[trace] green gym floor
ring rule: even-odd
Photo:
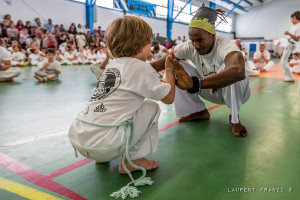
[[[158,168],[147,173],[155,183],[151,186],[138,187],[142,192],[139,199],[146,200],[298,200],[300,196],[300,115],[299,79],[294,83],[286,83],[277,78],[268,78],[250,77],[250,83],[252,91],[250,100],[243,106],[240,112],[240,120],[248,129],[248,137],[234,137],[228,123],[229,109],[225,106],[219,106],[206,101],[207,108],[210,108],[211,120],[205,121],[179,123],[174,113],[173,105],[166,105],[159,103],[162,111],[159,120],[159,144],[158,151],[147,158],[158,160],[159,164]],[[113,199],[109,195],[129,183],[129,177],[118,173],[119,159],[98,166],[90,159],[80,156],[76,158],[67,136],[69,126],[78,113],[83,109],[97,83],[96,79],[87,66],[62,66],[62,74],[58,81],[49,82],[40,84],[32,77],[36,67],[24,67],[22,76],[13,83],[0,83],[0,200],[6,200],[37,199],[37,200],[52,199],[100,200]],[[141,173],[135,172],[133,177],[139,177]]]

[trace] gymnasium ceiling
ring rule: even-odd
[[[252,8],[256,6],[262,6],[262,5],[270,2],[274,0],[191,0],[190,4],[200,7],[204,2],[208,7],[209,3],[210,2],[211,2],[215,3],[218,7],[225,8],[228,10],[230,10],[236,5],[238,6],[232,11],[239,14],[243,14],[250,10]],[[182,0],[180,1],[186,2],[190,1],[188,0]]]

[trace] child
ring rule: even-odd
[[[14,78],[19,76],[21,73],[21,69],[17,67],[11,67],[11,55],[9,51],[4,48],[5,47],[0,46],[0,82],[12,82]],[[0,44],[4,42],[3,41],[0,37]]]
[[[93,64],[91,64],[90,69],[95,76],[96,76],[97,80],[99,80],[103,73],[107,64],[109,63],[112,58],[113,60],[113,57],[109,51],[108,48],[105,48],[104,51],[105,57],[106,55],[105,59],[98,64],[99,63]]]
[[[34,79],[35,78],[41,83],[45,81],[56,80],[57,80],[58,76],[61,72],[61,67],[60,63],[56,60],[55,59],[55,55],[56,57],[55,51],[52,49],[47,49],[46,53],[47,59],[48,60],[43,61],[40,66],[38,70],[35,73]]]
[[[97,57],[96,50],[95,48],[92,48],[90,53],[87,55],[88,63],[95,64],[96,64]]]
[[[39,61],[40,57],[39,50],[37,49],[30,49],[31,54],[29,56],[28,61],[29,65],[39,65],[40,63]]]
[[[300,53],[298,52],[297,52],[293,54],[293,59],[289,61],[289,64],[291,68],[291,71],[297,74],[300,74]]]
[[[24,64],[24,55],[21,51],[21,47],[19,45],[15,45],[14,47],[13,45],[13,50],[14,52],[12,54],[12,58],[11,65],[13,66],[22,67],[26,66]]]
[[[160,81],[155,70],[149,64],[145,62],[151,50],[152,36],[152,31],[150,26],[146,22],[139,18],[134,16],[126,16],[115,19],[106,29],[105,38],[106,43],[110,51],[115,58],[106,67],[86,107],[78,116],[72,124],[69,131],[69,139],[75,150],[78,150],[83,156],[88,157],[100,162],[107,162],[117,158],[123,155],[123,164],[119,164],[119,173],[126,174],[125,168],[128,168],[129,173],[138,169],[143,170],[145,176],[145,170],[149,170],[157,168],[158,164],[157,160],[150,160],[145,158],[148,154],[156,152],[158,143],[158,120],[160,113],[159,105],[155,102],[150,100],[145,100],[145,98],[159,100],[166,104],[173,104],[175,93],[175,86],[174,67],[171,63],[171,59],[175,59],[172,52],[166,62],[166,83]],[[129,183],[124,190],[129,190]],[[131,159],[134,165],[129,165]],[[134,126],[129,125],[133,122]],[[127,139],[130,135],[131,139]]]

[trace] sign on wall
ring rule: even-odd
[[[131,13],[136,13],[150,16],[155,17],[156,15],[156,6],[157,5],[146,2],[138,0],[114,0],[114,7],[117,8],[121,9],[124,11]]]

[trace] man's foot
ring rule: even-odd
[[[102,164],[104,162],[96,161],[95,159],[95,163],[98,164]]]
[[[154,169],[158,167],[158,161],[154,160],[150,160],[145,158],[141,158],[139,159],[131,161],[136,165],[144,168],[146,169],[144,170],[150,170]],[[125,164],[128,170],[131,172],[138,170],[138,169],[135,168],[130,165],[127,160],[125,160]],[[119,173],[122,174],[126,174],[126,172],[122,165],[122,163],[120,163],[119,168]]]
[[[13,78],[0,78],[0,82],[13,82]]]
[[[185,122],[199,120],[206,120],[210,119],[210,115],[207,109],[204,110],[199,112],[193,113],[189,115],[182,117],[178,120],[181,122]]]
[[[36,78],[41,84],[44,80],[44,79],[38,76],[34,76],[34,78]]]
[[[291,79],[293,80],[287,80],[283,79],[284,82],[295,82],[295,80]]]
[[[232,132],[236,137],[243,136],[243,137],[247,136],[247,131],[246,129],[240,122],[236,124],[233,124],[231,121],[231,115],[229,115],[229,121],[232,131]]]

